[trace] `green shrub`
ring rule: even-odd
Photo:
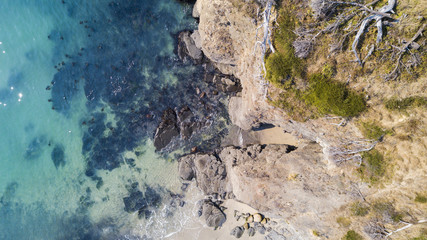
[[[342,239],[343,240],[363,240],[363,237],[359,234],[353,230],[349,230],[346,234]]]
[[[415,198],[415,202],[423,203],[427,203],[427,196],[419,193],[417,193]]]
[[[301,77],[304,70],[304,66],[301,60],[295,56],[292,44],[296,37],[294,33],[295,25],[295,20],[292,14],[285,9],[280,9],[279,16],[277,21],[278,25],[273,34],[273,42],[276,52],[269,54],[266,58],[266,78],[275,85],[281,87],[284,81],[297,77]]]
[[[376,183],[385,173],[386,163],[385,163],[383,155],[378,151],[374,149],[368,152],[364,152],[362,155],[363,161],[361,165],[358,169],[358,170],[361,175],[362,179],[366,179],[370,181],[372,183]]]
[[[385,130],[373,122],[362,122],[361,124],[360,122],[359,128],[364,136],[369,139],[373,139],[377,140],[386,134],[388,134],[392,132],[389,130]]]
[[[336,71],[336,67],[331,65],[332,64],[325,64],[323,68],[322,69],[322,74],[329,78],[330,78],[335,75],[337,70]]]
[[[411,107],[416,107],[427,106],[427,98],[419,96],[412,96],[414,97],[410,97],[402,99],[392,98],[388,100],[385,101],[385,107],[390,110],[394,110],[401,111],[405,110]]]
[[[314,74],[309,78],[310,86],[307,92],[304,97],[307,103],[316,106],[320,113],[327,114],[333,114],[345,117],[351,117],[357,115],[366,109],[365,101],[362,96],[346,88],[344,84],[337,82],[335,82],[326,77],[322,74]]]
[[[360,202],[357,202],[352,205],[351,210],[353,214],[353,215],[358,216],[366,216],[369,212],[369,206]]]

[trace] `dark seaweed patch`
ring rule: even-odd
[[[24,157],[28,160],[33,160],[38,158],[43,154],[44,148],[47,144],[47,140],[46,136],[42,135],[34,138],[33,139],[27,147],[26,150]]]
[[[162,198],[158,191],[151,187],[146,185],[145,193],[143,193],[138,189],[137,185],[139,184],[135,183],[128,189],[131,194],[127,197],[123,198],[124,206],[125,204],[124,211],[131,213],[138,212],[138,217],[143,218],[141,217],[149,218],[154,210],[159,206],[162,201]]]
[[[64,149],[63,145],[59,144],[56,144],[53,150],[52,149],[51,157],[54,164],[56,168],[61,167],[65,165],[65,158]]]
[[[55,110],[64,114],[68,115],[70,107],[71,102],[73,98],[79,89],[79,81],[80,75],[77,67],[69,65],[67,65],[55,74],[52,81],[53,85],[52,90],[52,104]]]

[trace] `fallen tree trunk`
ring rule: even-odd
[[[360,40],[360,39],[369,23],[373,20],[375,20],[378,29],[377,40],[376,42],[379,43],[382,39],[383,32],[382,29],[382,18],[387,17],[391,18],[389,14],[386,13],[391,12],[393,12],[393,8],[394,8],[396,4],[396,0],[389,0],[387,5],[376,11],[371,10],[365,6],[362,5],[362,9],[372,13],[372,14],[367,17],[363,20],[358,32],[357,33],[352,45],[352,51],[354,52],[356,59],[357,62],[362,66],[363,64],[359,57],[359,55],[357,51],[358,44]],[[357,6],[362,4],[360,4],[352,3],[351,5],[355,5]]]

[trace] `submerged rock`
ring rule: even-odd
[[[59,144],[56,144],[51,154],[51,157],[54,164],[56,168],[60,167],[65,165],[65,158],[64,149],[63,145]]]
[[[45,145],[47,145],[47,140],[45,136],[44,135],[34,138],[28,146],[25,153],[25,158],[28,160],[32,160],[40,157],[42,154],[44,150]]]
[[[158,207],[161,203],[162,199],[160,195],[154,188],[147,186],[145,191],[143,194],[138,188],[138,184],[134,183],[129,187],[130,195],[127,197],[123,198],[124,206],[125,204],[124,211],[131,213],[138,212],[138,217],[143,217],[147,218],[151,216],[152,211]]]
[[[140,191],[135,191],[130,194],[130,196],[123,198],[124,204],[125,205],[124,210],[127,212],[132,213],[139,210],[147,207],[147,204],[143,196],[143,193]]]

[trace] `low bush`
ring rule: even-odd
[[[364,100],[362,96],[346,88],[344,84],[337,82],[331,80],[322,74],[314,74],[309,78],[310,86],[304,97],[307,103],[308,104],[313,105],[318,109],[320,113],[327,114],[333,114],[345,117],[351,117],[355,116],[359,114],[366,109],[366,105]]]
[[[343,240],[363,240],[363,237],[359,234],[353,230],[349,230],[346,234],[342,239]]]
[[[419,96],[415,96],[411,97],[401,99],[393,98],[392,98],[385,101],[385,107],[390,110],[393,110],[402,111],[412,107],[416,107],[427,106],[427,98]]]
[[[270,53],[266,58],[266,78],[275,85],[280,87],[284,81],[297,77],[301,77],[304,70],[304,66],[301,60],[295,56],[294,48],[291,46],[296,37],[294,32],[295,26],[295,20],[289,10],[282,8],[279,13],[279,16],[277,20],[277,27],[273,33],[273,42],[276,52],[274,53]]]
[[[427,203],[427,196],[423,194],[417,193],[415,198],[415,202],[423,203]]]
[[[404,215],[400,212],[396,211],[396,210],[392,204],[393,203],[387,202],[375,202],[372,206],[373,211],[380,217],[384,220],[389,221],[387,220],[391,220],[396,223],[402,220],[403,216]]]
[[[337,218],[336,221],[341,227],[349,227],[351,223],[351,221],[347,218],[341,216]]]
[[[382,154],[378,151],[374,149],[366,153],[365,151],[362,155],[362,157],[363,161],[361,165],[358,169],[358,171],[361,175],[362,179],[365,179],[372,183],[376,183],[382,176],[384,176],[386,169],[386,163]]]
[[[353,204],[351,208],[352,214],[356,216],[366,216],[369,212],[370,208],[367,205],[360,202],[357,202]]]
[[[382,129],[379,125],[374,122],[362,122],[359,124],[359,128],[364,136],[365,137],[369,139],[373,139],[377,140],[381,138],[383,136],[387,134],[391,134],[392,132],[393,131]]]

